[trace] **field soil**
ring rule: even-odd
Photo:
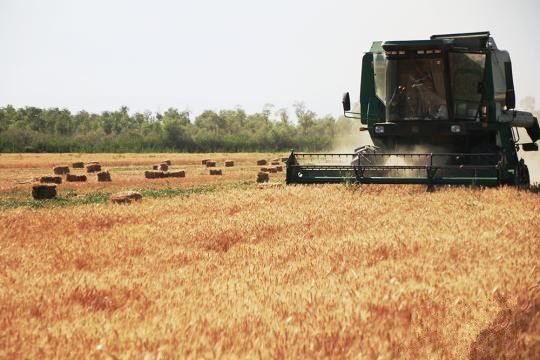
[[[540,194],[508,188],[441,188],[430,194],[421,186],[355,186],[351,185],[285,186],[283,173],[270,174],[270,184],[256,184],[256,159],[280,157],[287,154],[25,154],[0,154],[0,358],[212,358],[216,357],[406,359],[460,359],[535,358],[540,348]],[[39,201],[30,199],[32,177],[51,174],[53,165],[99,160],[112,175],[112,183],[98,183],[92,175],[87,183],[58,184],[58,199]],[[144,180],[143,171],[164,160],[172,160],[172,169],[186,169],[186,178]],[[144,199],[129,205],[110,204],[107,197],[119,190],[140,190]],[[210,176],[200,160],[215,159],[225,175]],[[235,159],[236,167],[223,168],[223,160]]]

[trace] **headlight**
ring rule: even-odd
[[[452,133],[461,133],[461,126],[459,125],[451,125],[451,129],[450,129]]]
[[[375,128],[374,129],[376,134],[383,134],[384,132],[384,127],[382,126],[375,126]]]

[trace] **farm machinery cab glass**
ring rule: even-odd
[[[388,51],[384,53],[375,54],[374,58],[375,82],[377,96],[386,107],[386,122],[394,122],[404,120],[475,120],[480,115],[482,96],[480,91],[484,76],[486,55],[479,53],[448,52],[448,66],[447,68],[441,49],[421,50],[410,50]],[[448,90],[452,101],[449,102]],[[453,113],[454,119],[449,118]],[[449,111],[450,106],[453,111]]]
[[[448,120],[448,112],[444,76],[444,67],[442,58],[438,57],[426,58],[406,58],[388,57],[386,68],[386,89],[387,121],[392,122],[402,120]]]

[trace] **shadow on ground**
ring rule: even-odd
[[[470,356],[470,360],[521,359],[540,359],[540,284],[536,284],[519,296],[517,306],[513,308],[507,307],[499,312],[493,322],[488,328],[481,331],[477,338],[472,344]]]

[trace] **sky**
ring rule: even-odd
[[[508,50],[512,58],[517,99],[532,96],[540,100],[540,70],[537,65],[540,54],[539,32],[537,23],[540,13],[540,2],[536,0],[479,0],[364,1],[342,0],[230,0],[154,1],[118,0],[0,0],[0,108],[7,105],[67,108],[75,112],[83,109],[94,112],[117,109],[124,105],[135,111],[162,112],[171,107],[189,111],[195,116],[207,109],[219,110],[240,107],[251,113],[259,111],[267,104],[291,110],[294,103],[300,101],[320,115],[340,115],[342,92],[350,91],[353,99],[359,98],[361,58],[375,40],[403,40],[426,39],[433,34],[490,30],[499,48]]]

